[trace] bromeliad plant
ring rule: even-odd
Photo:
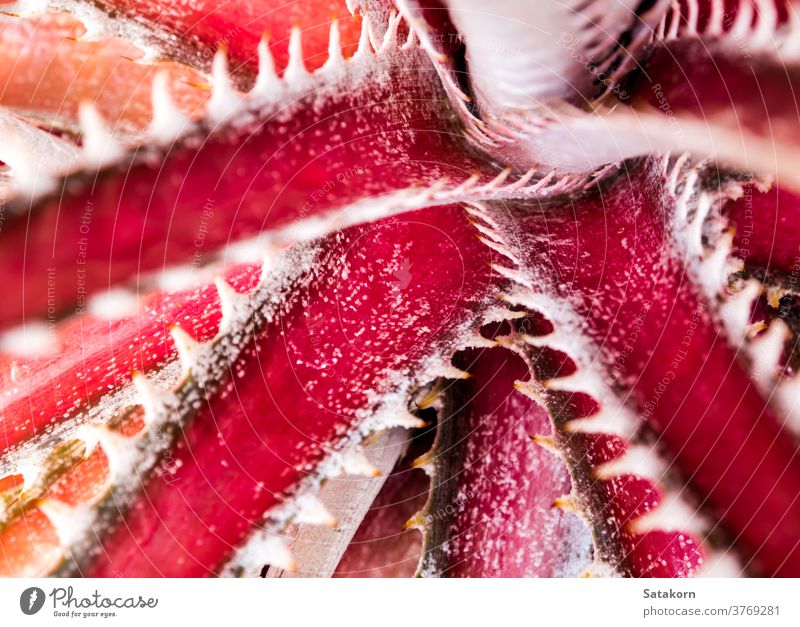
[[[800,575],[800,385],[798,377],[800,210],[797,151],[800,21],[791,0],[495,0],[317,0],[291,3],[122,0],[2,2],[0,157],[2,164],[0,396],[0,574],[11,575],[164,576],[269,575],[578,576]]]

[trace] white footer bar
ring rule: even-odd
[[[216,625],[223,627],[246,625],[288,625],[338,627],[408,627],[415,625],[497,626],[622,625],[800,625],[800,580],[623,580],[595,579],[547,580],[378,580],[332,579],[153,580],[149,579],[71,580],[0,580],[0,626],[50,625],[163,626]]]

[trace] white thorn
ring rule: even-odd
[[[408,32],[407,38],[402,47],[405,50],[411,49],[415,47],[419,42],[415,29],[409,27]]]
[[[726,13],[723,0],[712,0],[710,4],[711,6],[711,12],[708,19],[708,25],[706,28],[707,35],[713,37],[722,36],[725,16]]]
[[[703,227],[707,219],[712,207],[712,199],[710,195],[701,191],[696,202],[695,214],[688,226],[689,235],[687,245],[689,255],[699,256],[703,254],[703,245],[702,241],[703,231]]]
[[[71,507],[57,501],[48,499],[39,504],[39,508],[53,524],[62,547],[70,546],[80,539],[87,530],[91,529],[92,519],[92,509],[88,507]]]
[[[474,187],[480,180],[480,175],[476,174],[473,174],[468,177],[461,183],[450,191],[449,193],[455,196],[460,194]]]
[[[242,294],[237,291],[222,277],[219,276],[214,279],[214,283],[217,290],[221,309],[221,319],[219,327],[218,335],[223,335],[230,331],[234,326],[236,322],[244,316],[249,314],[248,306],[250,301],[248,294]]]
[[[479,241],[496,252],[504,256],[514,264],[519,266],[520,261],[514,253],[503,243],[499,243],[482,236],[478,236]]]
[[[284,570],[293,571],[297,568],[296,564],[287,543],[281,536],[275,535],[269,535],[258,545],[258,553],[261,560],[270,565]]]
[[[696,183],[699,176],[698,168],[693,168],[687,173],[683,188],[680,194],[676,199],[676,221],[680,224],[688,224],[688,218],[689,202],[696,190]]]
[[[380,53],[384,53],[396,48],[398,27],[401,17],[399,14],[396,13],[390,16],[388,26],[379,50]]]
[[[500,306],[492,307],[485,311],[482,317],[482,325],[525,318],[528,315],[523,311],[516,311]]]
[[[634,445],[628,447],[622,456],[596,467],[593,472],[595,477],[602,480],[610,480],[623,475],[633,475],[645,478],[655,482],[661,482],[666,472],[666,468],[657,451],[651,447],[642,445]]]
[[[74,434],[74,438],[83,441],[85,447],[84,458],[88,458],[102,441],[102,435],[101,431],[103,428],[94,424],[84,424],[77,429]]]
[[[687,14],[685,18],[686,22],[686,33],[692,36],[697,34],[699,12],[699,8],[696,2],[689,1],[687,9]]]
[[[670,41],[676,39],[678,35],[678,32],[681,20],[676,18],[671,21],[669,30],[664,35],[664,40]]]
[[[498,273],[500,275],[507,279],[532,290],[533,285],[524,272],[494,263],[490,264],[491,269]]]
[[[510,292],[503,292],[499,295],[500,299],[512,306],[520,306],[532,311],[537,311],[548,319],[553,320],[561,318],[566,315],[563,305],[558,304],[542,292],[537,292],[528,287],[516,288]],[[526,317],[524,313],[522,317]]]
[[[411,429],[422,428],[428,425],[426,422],[417,416],[407,411],[401,411],[394,412],[387,418],[381,422],[381,426],[387,428],[399,427]]]
[[[642,534],[654,531],[682,531],[702,537],[707,526],[696,510],[691,507],[678,494],[669,494],[664,496],[662,502],[652,510],[631,522],[628,526],[633,533]]]
[[[0,160],[12,169],[16,184],[23,188],[37,187],[42,188],[42,177],[49,178],[55,176],[60,176],[74,168],[78,157],[78,150],[73,144],[34,126],[18,116],[0,109]]]
[[[114,138],[102,117],[94,105],[87,102],[82,102],[79,109],[79,120],[83,136],[83,144],[82,157],[90,166],[100,167],[119,160],[124,153],[124,148]]]
[[[505,181],[510,175],[512,172],[512,167],[506,167],[497,175],[491,180],[487,183],[479,188],[481,192],[486,192],[491,191],[503,185]],[[515,185],[519,182],[512,184]]]
[[[149,129],[150,136],[160,143],[170,143],[184,134],[192,122],[178,109],[169,92],[169,85],[168,74],[164,69],[156,73],[153,79],[151,96],[153,116]]]
[[[637,426],[630,414],[620,407],[614,409],[603,407],[594,415],[584,418],[569,420],[564,426],[565,431],[572,433],[599,433],[613,435],[628,439],[635,433]]]
[[[430,373],[432,378],[459,379],[467,379],[472,376],[468,373],[447,363],[443,363],[434,367]]]
[[[212,94],[208,104],[208,115],[211,120],[217,123],[223,122],[240,110],[243,104],[242,100],[233,85],[229,72],[226,47],[222,46],[218,49],[212,61]]]
[[[778,370],[783,352],[784,344],[791,334],[788,327],[781,319],[775,319],[770,324],[768,328],[764,333],[752,340],[749,346],[749,353],[752,360],[751,372],[756,384],[762,392],[767,392],[778,375]]]
[[[502,242],[503,238],[501,234],[497,232],[497,230],[489,226],[487,226],[478,221],[472,221],[471,223],[475,229],[485,236],[497,242]]]
[[[739,2],[737,6],[737,10],[734,23],[729,33],[729,37],[736,42],[745,42],[752,28],[754,8],[750,2]]]
[[[59,180],[46,171],[34,165],[31,160],[25,157],[18,156],[15,160],[15,165],[11,167],[12,178],[15,191],[22,196],[33,199],[49,194],[55,191]]]
[[[764,46],[769,44],[773,39],[778,26],[778,15],[775,4],[773,0],[755,0],[757,21],[755,30],[751,35],[751,42],[754,47]],[[789,6],[787,11],[792,12],[793,7]]]
[[[539,168],[537,166],[533,166],[526,171],[522,176],[506,186],[505,191],[515,191],[527,185],[534,176],[539,172]],[[542,182],[548,177],[554,176],[554,174],[551,170],[546,177],[540,180],[537,184]],[[547,181],[541,185],[546,185]]]
[[[145,413],[144,417],[146,425],[151,425],[156,422],[159,422],[168,412],[170,406],[174,404],[175,400],[175,396],[172,392],[164,390],[154,384],[143,373],[137,372],[133,374],[133,383],[139,398],[139,402],[144,409]]]
[[[372,477],[380,476],[380,472],[367,458],[362,449],[355,448],[347,451],[342,455],[341,462],[341,467],[344,473]]]
[[[579,339],[572,335],[558,329],[546,335],[538,335],[534,336],[527,334],[519,334],[520,339],[527,345],[543,348],[544,347],[569,354],[576,351]]]
[[[353,60],[359,60],[371,55],[372,52],[370,42],[368,20],[366,16],[362,16],[362,22],[359,40],[356,52],[353,56]]]
[[[170,334],[176,347],[185,375],[193,372],[193,371],[200,362],[202,356],[206,351],[206,343],[200,343],[179,326],[173,326],[170,330]]]
[[[337,523],[336,519],[328,510],[319,498],[309,492],[297,498],[298,511],[293,521],[300,524],[322,525],[329,527],[336,527]]]
[[[23,479],[22,491],[28,491],[34,486],[41,474],[41,465],[31,462],[24,462],[17,466],[15,474],[21,475]]]
[[[593,371],[586,369],[580,369],[575,372],[567,376],[550,379],[544,382],[544,386],[549,390],[567,392],[573,393],[578,392],[585,392],[590,393],[598,400],[603,400],[606,391],[606,387],[598,375]]]
[[[103,449],[108,460],[109,468],[109,481],[112,486],[125,477],[131,466],[130,460],[135,453],[136,446],[132,440],[109,430],[104,425],[84,425],[76,432],[76,436],[84,441],[86,445],[85,458],[89,456],[99,444]],[[148,410],[145,408],[145,419],[151,424],[148,418]]]
[[[477,203],[464,206],[464,210],[471,215],[485,222],[494,229],[498,229],[501,227],[496,220]]]
[[[786,35],[780,47],[781,56],[784,60],[791,59],[796,59],[800,54],[800,17],[793,6],[788,12],[789,14],[788,25],[786,28]]]
[[[337,21],[333,19],[330,28],[328,51],[328,58],[320,71],[334,71],[345,66],[345,61],[342,53],[340,35]]]
[[[761,285],[757,280],[751,279],[745,283],[741,290],[730,297],[720,306],[720,315],[724,322],[732,343],[737,346],[745,339],[754,302],[761,293]]]
[[[261,255],[261,265],[259,281],[262,282],[266,280],[271,272],[273,271],[278,263],[278,259],[283,252],[278,248],[269,246]]]
[[[690,156],[688,153],[682,153],[674,162],[668,176],[667,188],[671,194],[675,194],[679,178],[686,164],[689,160]],[[686,207],[676,207],[676,219],[681,219],[685,221],[685,213]]]
[[[794,433],[800,435],[800,375],[795,375],[794,377],[781,380],[775,392],[777,402],[785,415],[785,425]]]
[[[485,337],[479,333],[473,333],[465,338],[460,345],[461,348],[493,348],[499,345],[498,341],[491,339]]]
[[[302,85],[307,82],[310,76],[304,64],[302,44],[302,32],[300,28],[296,26],[291,29],[289,45],[289,58],[287,66],[284,73],[284,80],[289,86]]]
[[[274,60],[266,37],[262,37],[258,45],[258,72],[255,84],[251,93],[252,96],[262,99],[275,99],[282,89],[283,84],[276,72]]]
[[[698,274],[706,295],[710,298],[715,298],[725,286],[730,275],[739,269],[737,262],[732,260],[733,238],[732,233],[725,233],[720,238],[713,252],[701,262]]]
[[[515,381],[513,385],[515,389],[545,409],[547,406],[547,401],[545,397],[544,389],[540,386],[531,381]]]

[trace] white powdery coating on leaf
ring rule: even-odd
[[[250,315],[236,328],[228,328],[225,334],[216,337],[210,350],[202,352],[198,361],[192,364],[193,380],[186,380],[180,364],[174,361],[156,372],[149,372],[146,381],[141,377],[117,392],[107,395],[71,420],[57,425],[47,433],[23,444],[3,457],[0,470],[4,474],[15,474],[24,462],[28,476],[38,477],[51,450],[59,442],[83,436],[89,444],[99,441],[104,446],[113,473],[112,480],[114,507],[123,507],[131,501],[159,460],[162,453],[173,445],[175,428],[196,410],[205,392],[196,386],[195,379],[214,381],[224,380],[230,367],[252,337],[256,316],[265,324],[287,305],[284,296],[303,279],[311,280],[307,268],[311,267],[317,249],[312,245],[298,246],[278,260],[247,299]],[[68,514],[70,546],[63,547],[75,557],[88,555],[96,542],[97,530],[102,527],[102,509],[86,507],[60,513]],[[124,439],[104,431],[104,421],[126,408],[144,404],[146,412],[146,427],[139,435]],[[237,310],[237,319],[243,314]]]
[[[441,559],[454,553],[456,543],[459,557],[468,556],[480,561],[484,576],[494,576],[507,571],[511,564],[523,570],[523,576],[574,577],[580,575],[591,561],[593,544],[589,526],[577,513],[554,508],[551,497],[546,493],[531,501],[527,493],[529,482],[535,482],[542,476],[552,472],[551,464],[563,464],[563,460],[548,451],[541,456],[532,453],[527,458],[514,447],[504,443],[508,437],[515,443],[514,435],[506,434],[488,452],[480,437],[468,439],[464,454],[465,459],[489,468],[511,468],[515,471],[488,476],[480,475],[474,480],[477,485],[462,485],[452,499],[453,514],[463,529],[454,537],[426,555],[420,574],[427,577],[447,575],[446,567],[453,565],[453,558]],[[511,430],[522,430],[516,437],[530,446],[523,418]],[[510,414],[522,417],[526,414],[524,408],[512,409]],[[520,515],[517,499],[525,499],[526,506]],[[437,478],[434,472],[433,485],[456,478]],[[510,552],[510,544],[518,545],[515,553]],[[480,505],[463,506],[471,501]],[[455,472],[468,472],[459,468]]]
[[[468,345],[469,339],[475,336],[484,312],[478,309],[451,330],[448,336],[435,343],[431,348],[430,355],[414,368],[383,373],[381,388],[368,390],[366,407],[356,410],[354,426],[336,445],[327,457],[314,468],[309,468],[309,476],[298,484],[284,503],[265,512],[266,522],[263,529],[256,530],[238,550],[223,572],[227,576],[234,576],[241,572],[248,574],[258,574],[266,561],[259,555],[264,539],[280,532],[296,520],[306,497],[317,494],[323,481],[346,473],[373,474],[374,468],[364,456],[361,447],[366,438],[374,434],[397,426],[397,415],[406,415],[414,392],[437,377],[439,372],[450,363],[451,356],[459,346]],[[354,464],[354,459],[367,461]]]
[[[82,135],[82,149],[80,155],[81,160],[89,169],[98,168],[115,163],[124,155],[126,149],[115,138],[94,104],[83,102],[79,108],[79,119]]]
[[[42,471],[44,462],[57,443],[81,437],[81,432],[90,427],[101,427],[109,417],[129,407],[135,406],[141,402],[141,395],[134,384],[130,384],[115,392],[102,397],[98,402],[68,421],[59,422],[34,438],[21,444],[0,458],[0,474],[14,474],[20,468],[29,468],[37,477]],[[178,384],[180,377],[180,369],[178,363],[171,363],[157,372],[149,373],[150,382],[167,391]]]
[[[571,304],[568,299],[559,301],[548,293],[534,292],[530,286],[551,286],[547,276],[533,276],[519,269],[516,291],[504,296],[506,301],[543,314],[554,325],[554,330],[549,336],[516,338],[538,346],[547,346],[547,338],[561,339],[561,347],[578,367],[575,374],[542,382],[537,387],[587,393],[600,404],[600,410],[594,414],[597,433],[622,434],[629,454],[597,469],[597,476],[602,479],[612,479],[616,476],[630,474],[647,477],[663,494],[663,503],[648,515],[629,522],[641,524],[643,531],[666,528],[694,534],[702,539],[706,530],[712,528],[711,524],[686,497],[681,482],[671,475],[655,448],[640,446],[645,443],[639,430],[643,422],[641,417],[628,410],[620,401],[615,390],[605,376],[602,361],[608,360],[589,338],[581,335],[582,327],[573,308],[578,302]],[[577,502],[586,512],[587,517],[604,536],[622,523],[593,509],[583,498],[586,488],[586,478],[575,472],[574,464],[568,460]],[[579,421],[577,430],[592,433],[592,416]],[[507,345],[528,361],[526,354],[513,341]],[[513,230],[506,227],[503,232],[508,241],[513,241]],[[538,385],[527,383],[517,387],[523,392]],[[599,545],[595,550],[598,557],[604,554]],[[609,424],[613,425],[613,431],[607,433],[604,428]],[[538,401],[537,392],[527,394]],[[568,422],[565,431],[571,431]]]

